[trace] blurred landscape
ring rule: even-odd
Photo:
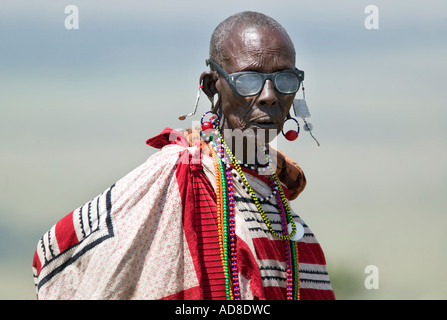
[[[3,0],[0,7],[0,299],[35,299],[31,264],[38,238],[63,216],[91,199],[148,158],[155,151],[145,145],[146,139],[159,133],[164,127],[181,128],[189,125],[178,120],[178,115],[190,112],[193,108],[200,74],[205,70],[210,36],[217,24],[235,12],[250,10],[265,13],[281,23],[294,41],[297,54],[297,67],[305,71],[306,98],[310,109],[313,132],[320,142],[320,148],[304,129],[294,143],[278,138],[278,147],[302,167],[308,180],[307,188],[291,205],[315,233],[325,252],[337,299],[446,299],[446,233],[447,143],[445,75],[447,71],[447,3],[443,1],[375,1],[379,14],[379,29],[367,30],[363,24],[368,15],[363,10],[372,3],[364,1],[229,1],[224,3],[205,1],[112,1],[91,3],[85,0],[71,2]],[[79,10],[79,30],[67,30],[64,26],[67,5],[76,5]],[[365,289],[365,268],[369,265],[378,266],[379,289]],[[210,105],[202,98],[195,122]]]

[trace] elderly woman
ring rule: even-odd
[[[306,180],[300,168],[282,153],[271,148],[268,144],[282,129],[305,73],[295,68],[295,52],[293,44],[285,30],[274,20],[259,13],[243,12],[226,19],[214,31],[210,45],[210,70],[200,76],[201,88],[212,103],[211,111],[202,116],[202,127],[197,131],[192,128],[178,131],[167,129],[146,142],[151,146],[161,149],[141,165],[91,201],[70,213],[53,226],[40,240],[32,262],[38,299],[334,299],[323,253],[313,234],[300,217],[291,210],[288,201],[296,198],[305,186]],[[293,139],[297,136],[293,132],[286,137]]]

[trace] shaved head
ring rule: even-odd
[[[293,43],[285,29],[275,20],[263,14],[256,12],[246,11],[235,14],[226,19],[217,26],[212,35],[210,43],[210,50],[209,54],[210,58],[217,62],[217,63],[225,65],[229,58],[228,53],[224,50],[226,45],[235,29],[266,28],[283,35],[286,41],[288,47],[294,54],[295,51]]]

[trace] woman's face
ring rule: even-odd
[[[222,113],[221,126],[225,129],[239,129],[243,131],[251,128],[259,137],[259,129],[264,130],[268,133],[275,132],[275,136],[282,130],[284,122],[294,99],[295,94],[282,94],[276,91],[271,80],[266,80],[262,90],[257,96],[244,97],[235,92],[223,77],[219,77],[216,83],[216,87],[219,94],[219,103],[221,103]],[[236,27],[223,48],[226,59],[221,65],[228,74],[244,71],[254,71],[262,73],[272,73],[283,70],[295,68],[295,53],[285,35],[277,31],[262,27],[258,28]],[[274,137],[270,135],[265,142],[271,141]]]

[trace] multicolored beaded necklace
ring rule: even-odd
[[[233,173],[235,169],[252,198],[258,210],[270,233],[284,241],[286,260],[286,291],[288,300],[299,299],[299,274],[298,243],[289,239],[296,234],[296,226],[280,183],[273,169],[271,167],[270,184],[278,205],[282,226],[282,234],[275,231],[272,226],[268,217],[262,208],[259,200],[254,191],[246,179],[241,167],[223,138],[218,128],[218,119],[216,115],[212,116],[209,122],[203,122],[206,112],[202,118],[202,138],[209,143],[216,177],[216,201],[220,254],[225,278],[226,296],[228,300],[241,300],[239,281],[239,275],[237,261],[237,242],[235,218],[235,206],[233,180]]]

